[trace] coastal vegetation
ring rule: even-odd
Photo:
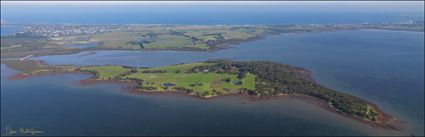
[[[100,80],[112,80],[112,79],[120,74],[124,73],[128,71],[128,69],[124,68],[121,66],[98,66],[94,67],[82,67],[81,66],[80,71],[84,71],[93,73],[97,76],[96,77],[95,79]]]
[[[45,32],[42,28],[52,28],[48,26],[40,26],[34,25],[33,30],[1,37],[1,57],[20,57],[32,55],[64,54],[92,50],[177,50],[210,51],[225,48],[229,45],[259,39],[272,34],[307,32],[317,32],[343,30],[372,29],[413,31],[424,32],[424,24],[331,24],[327,25],[319,24],[297,25],[293,24],[291,25],[134,25],[110,26],[116,29],[108,31],[88,34],[84,33],[80,34],[76,33],[72,29],[56,30],[51,30],[54,32],[63,32],[61,33],[74,32],[69,35],[49,37],[42,37],[49,34],[32,34],[35,32]],[[77,25],[68,28],[78,29],[81,28]],[[77,46],[80,44],[86,44],[91,46]],[[93,28],[105,28],[94,25]],[[80,27],[87,27],[84,24]]]
[[[214,63],[192,63],[190,64],[182,64],[153,68],[125,68],[121,66],[100,66],[82,67],[81,71],[93,72],[96,76],[96,80],[111,80],[134,81],[138,83],[137,88],[143,91],[150,92],[173,91],[183,91],[191,95],[194,95],[202,97],[210,97],[224,94],[237,93],[242,89],[255,90],[255,75],[251,74],[247,74],[244,78],[238,78],[238,75],[234,74],[221,74],[213,72],[208,72],[208,70],[204,70],[194,73],[189,73],[188,71],[195,67],[214,65]]]
[[[265,97],[282,94],[297,95],[305,95],[315,97],[324,100],[332,107],[339,111],[349,115],[356,116],[372,121],[376,121],[377,112],[363,99],[340,92],[335,91],[322,86],[306,78],[305,74],[299,72],[297,68],[288,65],[276,63],[260,61],[242,62],[236,62],[221,60],[217,61],[208,61],[212,63],[216,63],[215,65],[194,67],[191,71],[196,72],[198,70],[207,69],[212,72],[230,74],[235,74],[241,77],[246,77],[246,74],[252,74],[256,76],[255,85],[255,90],[247,89],[244,93],[251,95]]]
[[[305,70],[284,64],[261,61],[251,61],[247,62],[243,61],[212,60],[203,62],[148,68],[139,68],[124,66],[107,65],[99,66],[85,66],[81,67],[71,66],[49,66],[39,62],[30,60],[25,61],[9,60],[2,60],[2,62],[12,68],[23,70],[25,75],[33,75],[58,72],[89,72],[96,76],[91,80],[110,80],[136,83],[135,89],[146,92],[182,92],[191,95],[206,98],[227,94],[244,94],[256,97],[269,97],[286,94],[287,95],[302,95],[314,97],[324,101],[328,103],[329,107],[340,113],[359,118],[366,121],[373,122],[379,122],[378,118],[379,114],[376,107],[365,100],[345,93],[335,91],[320,85],[311,80],[309,74]]]

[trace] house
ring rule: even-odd
[[[208,71],[209,73],[209,69],[204,69],[203,72],[207,73]]]

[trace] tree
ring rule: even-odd
[[[222,80],[226,82],[229,83],[231,82],[231,79],[230,78],[226,78]]]
[[[129,71],[132,73],[137,73],[137,69],[133,68]]]
[[[239,81],[235,82],[235,85],[242,85],[244,83],[242,81]]]

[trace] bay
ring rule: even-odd
[[[94,54],[87,52],[65,55],[57,55],[34,57],[50,64],[97,65],[111,64],[141,67],[153,67],[188,62],[204,61],[210,59],[255,60],[273,61],[301,67],[311,70],[315,79],[321,84],[333,89],[355,95],[376,103],[387,112],[404,121],[404,133],[397,132],[377,130],[358,122],[324,110],[313,103],[299,98],[284,97],[277,99],[253,102],[242,96],[232,96],[206,100],[180,95],[136,95],[125,92],[120,84],[109,83],[81,86],[77,81],[91,77],[89,75],[75,74],[50,75],[10,81],[7,77],[20,72],[1,65],[1,118],[2,136],[5,127],[20,128],[33,128],[44,131],[43,135],[390,135],[405,134],[424,135],[424,32],[359,30],[315,33],[296,33],[270,36],[264,39],[240,44],[228,49],[209,52],[175,51],[98,51]],[[222,5],[145,5],[95,6],[9,5],[1,4],[1,19],[14,24],[43,23],[108,24],[183,24],[187,25],[202,24],[316,24],[400,22],[413,20],[423,22],[423,7],[414,6],[410,8],[382,8],[382,10],[349,8],[303,7],[277,4],[273,5],[228,6]],[[19,28],[1,26],[1,36],[19,31]]]

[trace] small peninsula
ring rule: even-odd
[[[324,32],[346,30],[372,29],[379,30],[396,30],[405,31],[424,32],[424,23],[417,22],[407,24],[393,23],[359,24],[291,24],[269,25],[172,25],[150,24],[97,25],[77,24],[66,25],[56,24],[27,24],[27,28],[21,32],[16,33],[11,35],[1,36],[1,57],[24,57],[30,55],[39,56],[44,55],[77,53],[83,51],[108,50],[133,50],[137,51],[144,50],[167,50],[190,51],[211,51],[228,48],[231,45],[261,39],[269,35],[273,35],[289,33]]]
[[[202,98],[207,98],[229,94],[242,94],[260,98],[282,95],[298,95],[316,98],[327,103],[327,108],[332,111],[374,126],[395,130],[402,130],[396,124],[396,119],[380,110],[377,106],[361,98],[327,88],[314,82],[308,70],[284,64],[262,61],[243,61],[213,60],[202,62],[178,64],[167,66],[147,68],[140,68],[125,66],[110,65],[76,66],[64,65],[66,66],[51,66],[37,60],[2,60],[2,63],[10,67],[24,72],[9,78],[14,79],[19,79],[31,76],[58,73],[72,72],[93,74],[95,76],[83,81],[110,81],[135,83],[135,88],[140,92],[156,93],[167,92],[178,92]]]

